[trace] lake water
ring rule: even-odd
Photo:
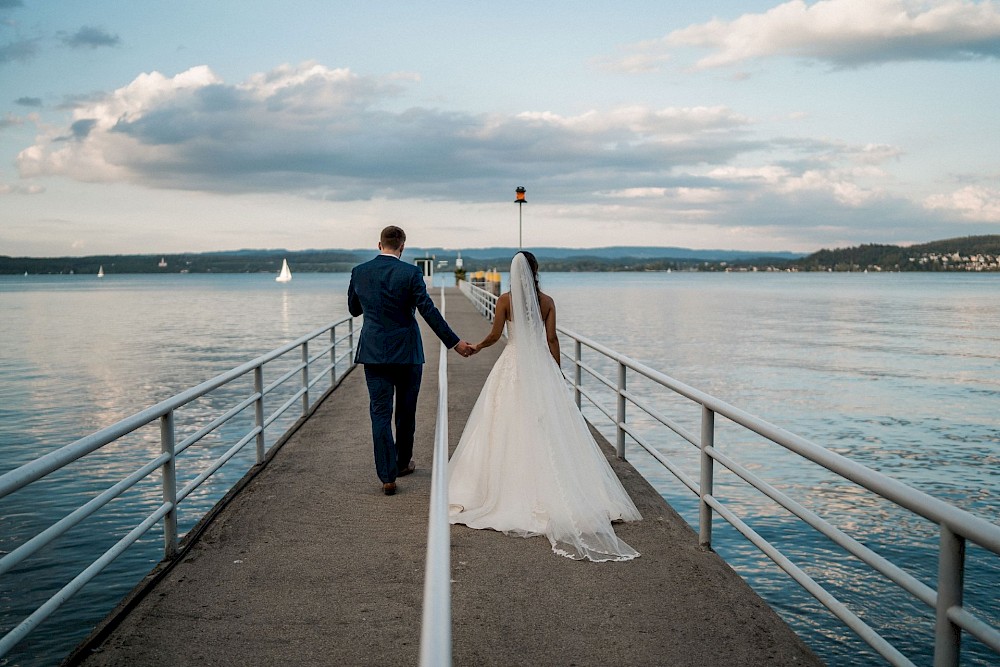
[[[811,274],[603,273],[599,274],[542,274],[542,288],[556,298],[560,324],[823,446],[996,522],[1000,497],[1000,276],[943,274]],[[0,474],[346,315],[347,274],[298,274],[290,284],[276,284],[269,274],[106,276],[0,277]],[[720,422],[716,445],[772,484],[933,587],[936,583],[936,528],[756,438]],[[726,475],[719,474],[715,494],[748,518],[751,525],[919,664],[930,664],[931,613],[896,589]],[[830,665],[883,664],[880,659],[721,519],[715,520],[714,546]],[[159,491],[154,485],[140,488],[14,572],[0,578],[0,629],[4,633],[113,542],[106,530],[135,520],[133,507],[154,508]],[[80,503],[80,496],[148,459],[157,447],[155,433],[138,433],[87,466],[0,501],[0,550],[9,550]],[[162,535],[154,531],[10,654],[9,664],[48,665],[69,650],[160,557]],[[1000,616],[998,559],[969,547],[965,601],[996,623]],[[628,455],[690,524],[698,524],[695,496],[631,444]],[[697,450],[641,418],[638,425],[658,447],[697,479]],[[186,530],[253,461],[239,456],[181,517]],[[630,379],[630,389],[650,399],[697,434],[699,411],[642,381]],[[972,640],[963,644],[963,664],[991,664],[994,658]],[[602,414],[587,408],[587,415],[610,436]]]

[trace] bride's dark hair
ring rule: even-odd
[[[528,251],[523,251],[523,250],[518,253],[523,255],[527,261],[532,272],[533,279],[536,292],[536,296],[540,291],[538,273],[538,262],[534,254]]]

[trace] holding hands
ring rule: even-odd
[[[477,346],[471,344],[464,340],[460,340],[454,347],[455,351],[463,357],[469,357],[478,352]]]

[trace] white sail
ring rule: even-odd
[[[101,265],[97,274],[97,277],[102,278],[104,277],[103,265]]]
[[[283,264],[279,275],[274,279],[278,282],[287,282],[291,281],[292,277],[287,261],[283,259]]]

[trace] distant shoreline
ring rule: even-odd
[[[906,247],[873,244],[833,250],[821,250],[811,254],[725,250],[699,250],[675,247],[614,246],[602,248],[572,248],[532,247],[542,270],[553,272],[741,271],[756,272],[1000,272],[1000,234],[949,239]],[[79,257],[18,257],[0,256],[0,275],[22,275],[97,274],[100,269],[114,274],[243,273],[278,273],[283,261],[287,260],[293,273],[348,273],[354,266],[371,258],[378,252],[374,249],[288,251],[272,249],[170,254],[98,255]],[[468,249],[408,248],[403,259],[433,258],[438,273],[450,272],[460,265],[466,272],[506,267],[518,248],[493,247]]]
[[[542,263],[539,269],[544,273],[614,273],[618,274],[681,273],[697,273],[786,274],[791,273],[814,274],[834,273],[879,274],[987,274],[1000,274],[1000,268],[971,269],[958,268],[938,269],[882,270],[848,269],[806,269],[795,267],[692,267],[671,269],[608,268],[600,269],[548,268]],[[178,276],[183,275],[200,276],[223,275],[261,275],[274,276],[278,275],[278,271],[132,271],[122,272],[106,269],[104,278],[123,276]],[[51,273],[29,273],[5,272],[0,271],[0,278],[37,277],[72,277],[101,279],[96,272]],[[293,275],[340,274],[350,274],[350,269],[343,270],[319,270],[309,271],[295,270]],[[453,269],[437,270],[435,276],[451,276],[455,273]],[[466,273],[466,278],[475,271],[484,269],[472,269]],[[492,266],[487,269],[492,270],[497,267]]]

